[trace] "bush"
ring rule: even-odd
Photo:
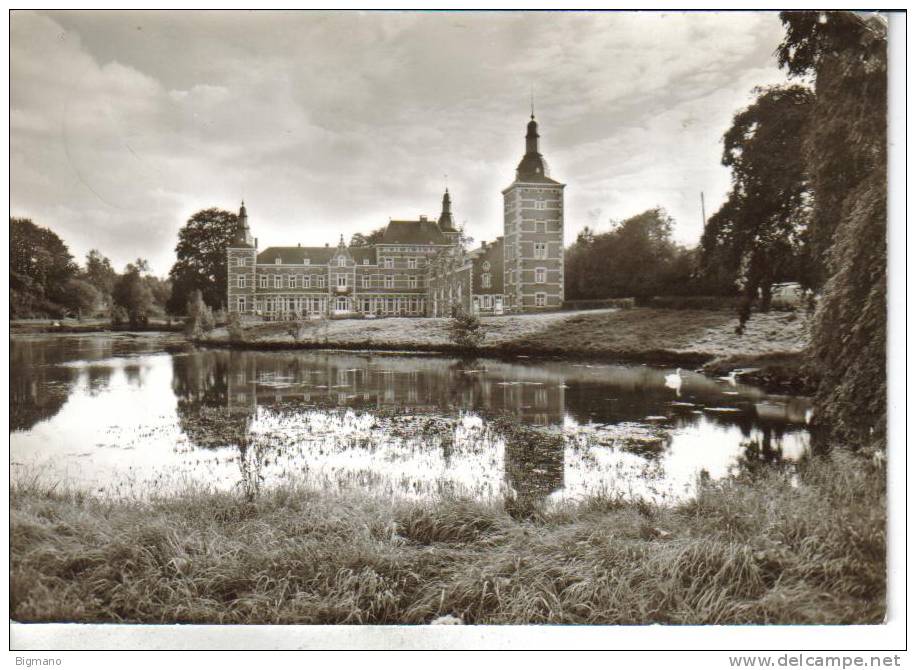
[[[632,309],[635,305],[635,298],[611,298],[608,299],[570,300],[564,301],[563,305],[563,309],[568,310],[582,310],[612,308],[625,309]]]
[[[479,318],[474,314],[469,313],[459,305],[455,305],[452,310],[452,316],[448,327],[450,340],[458,346],[464,348],[475,348],[483,342],[485,336],[485,332]]]
[[[185,323],[185,333],[191,337],[199,337],[206,333],[214,329],[214,320],[213,313],[203,300],[200,290],[195,290],[192,294],[187,307],[188,318]]]
[[[640,306],[664,309],[687,310],[737,310],[741,299],[736,296],[653,296],[639,302]]]
[[[231,313],[229,316],[227,325],[229,340],[232,342],[243,342],[245,339],[245,332],[242,323],[241,316],[237,313]]]

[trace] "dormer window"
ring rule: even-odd
[[[491,268],[490,264],[488,261],[484,261],[482,265],[482,270],[485,272],[489,272]]]
[[[303,258],[303,264],[306,265],[310,265],[310,260],[308,257],[304,257],[306,258]]]
[[[363,265],[367,265],[366,266],[370,264],[368,258],[364,258],[363,261]]]
[[[346,265],[346,259],[344,256],[340,256],[337,260],[337,266],[342,267]]]
[[[275,260],[275,265],[279,265],[283,262],[282,261],[280,257],[276,257]]]

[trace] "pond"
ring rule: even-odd
[[[28,336],[11,338],[10,440],[12,477],[37,477],[108,495],[166,494],[190,486],[256,493],[284,481],[331,491],[358,489],[374,494],[419,499],[456,495],[534,505],[598,495],[675,502],[692,496],[699,478],[717,478],[762,467],[790,467],[809,449],[809,401],[804,398],[769,395],[755,388],[689,371],[650,366],[526,359],[501,360],[333,351],[255,352],[193,349],[174,338],[154,335],[98,335],[90,336]]]

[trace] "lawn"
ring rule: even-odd
[[[626,310],[601,310],[487,317],[481,319],[486,336],[478,351],[493,354],[537,354],[611,357],[646,360],[659,359],[682,360],[700,363],[722,356],[798,352],[804,349],[807,339],[805,315],[792,312],[776,312],[754,315],[744,335],[735,335],[736,316],[729,311],[679,310],[637,308]],[[324,346],[328,347],[448,351],[453,349],[448,332],[449,318],[388,318],[372,320],[357,319],[307,322],[298,340],[290,331],[292,324],[275,322],[251,325],[246,328],[244,346],[252,348]],[[215,329],[204,341],[216,344],[229,343],[226,329]]]

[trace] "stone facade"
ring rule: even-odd
[[[532,114],[526,138],[526,152],[516,172],[516,179],[504,192],[504,236],[467,252],[452,219],[450,194],[446,188],[439,219],[391,220],[379,241],[369,246],[347,246],[341,236],[337,247],[269,247],[259,252],[249,229],[247,211],[242,202],[235,239],[227,250],[228,270],[227,309],[248,318],[281,319],[333,316],[450,316],[455,306],[485,315],[558,309],[563,303],[563,185],[551,179],[538,148],[537,124]]]

